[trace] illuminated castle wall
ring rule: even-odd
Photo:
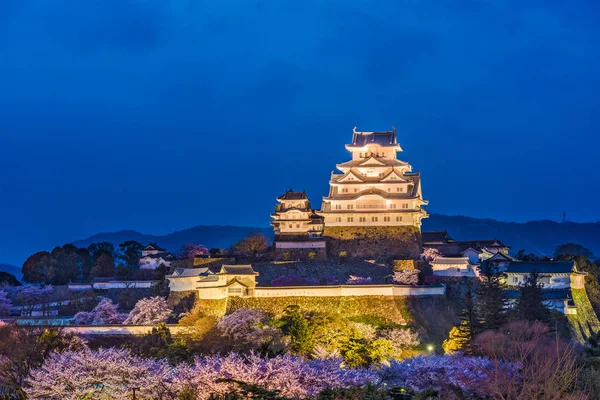
[[[319,212],[325,219],[325,227],[357,226],[411,226],[420,228],[422,219],[428,216],[422,206],[427,204],[422,195],[420,173],[413,173],[411,165],[398,159],[396,153],[403,150],[397,142],[395,129],[387,132],[358,132],[355,127],[351,144],[346,145],[346,149],[352,153],[352,160],[335,166],[342,173],[332,173],[330,180],[330,191],[328,196],[323,198],[322,208]]]

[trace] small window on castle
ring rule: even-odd
[[[402,221],[402,217],[401,216],[397,216],[396,219],[397,222],[401,222]]]
[[[372,222],[378,222],[378,217],[372,217]]]
[[[400,187],[397,187],[397,192],[401,192],[402,191]]]
[[[354,191],[355,193],[358,192],[358,188],[354,188]]]
[[[390,222],[390,218],[391,217],[388,216],[384,217],[384,222]]]
[[[518,277],[513,277],[513,283],[518,283]]]
[[[391,192],[391,188],[388,187],[388,192]]]
[[[347,207],[347,209],[353,209],[353,204],[348,204]]]
[[[343,188],[342,191],[342,193],[347,193],[348,192],[348,188]]]
[[[397,205],[398,204],[392,203],[390,205],[389,203],[389,208],[392,209],[396,209]]]
[[[359,222],[366,222],[366,217],[359,217]]]
[[[336,222],[341,222],[342,221],[341,217],[336,217]]]
[[[336,204],[335,207],[335,209],[339,209],[338,210],[342,208],[341,204]]]
[[[349,222],[353,222],[353,217],[348,217],[347,220]]]
[[[296,224],[296,228],[300,228],[300,224]]]
[[[402,206],[403,209],[408,209],[408,203],[403,203]]]

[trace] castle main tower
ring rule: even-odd
[[[420,229],[422,219],[429,216],[422,207],[427,204],[422,195],[420,173],[413,173],[411,165],[397,158],[397,153],[403,150],[397,142],[395,128],[386,132],[359,132],[354,127],[352,143],[346,145],[346,149],[352,153],[352,160],[335,166],[342,173],[332,173],[330,180],[330,191],[328,196],[323,198],[322,210],[318,213],[325,217],[325,227],[359,227],[380,226],[384,227],[411,226]]]

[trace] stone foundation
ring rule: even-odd
[[[408,259],[418,259],[422,251],[420,229],[409,226],[385,227],[326,227],[324,233],[327,240],[328,255],[335,257],[339,256],[340,252],[346,252],[348,256],[364,258],[385,258]]]

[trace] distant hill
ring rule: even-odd
[[[450,236],[458,240],[475,239],[489,239],[498,238],[512,247],[511,253],[516,254],[520,248],[541,255],[552,255],[556,246],[569,242],[578,243],[591,249],[597,257],[600,257],[600,222],[594,223],[561,223],[553,221],[534,221],[523,223],[505,222],[489,219],[480,219],[462,216],[449,216],[437,214],[433,214],[427,219],[423,220],[423,231],[448,230]],[[150,242],[155,242],[173,252],[177,251],[183,243],[198,243],[209,247],[227,248],[252,233],[258,232],[272,238],[272,229],[255,227],[217,226],[205,226],[202,225],[164,235],[157,235],[145,234],[131,230],[97,234],[85,239],[72,243],[78,246],[86,246],[95,242],[107,241],[117,245],[127,240],[135,240],[143,244]]]
[[[185,243],[192,243],[201,244],[209,248],[228,248],[242,239],[253,233],[260,233],[270,238],[272,237],[272,228],[266,228],[244,227],[230,226],[207,226],[201,225],[175,232],[165,235],[159,235],[145,234],[131,230],[125,230],[116,232],[104,233],[100,233],[79,241],[72,243],[79,247],[85,247],[92,243],[107,241],[117,246],[127,240],[134,240],[145,245],[150,242],[155,242],[169,251],[174,252],[180,249],[181,245]]]
[[[430,231],[447,230],[451,237],[458,240],[475,239],[491,239],[496,238],[501,240],[506,244],[512,247],[511,254],[515,254],[521,249],[540,255],[552,256],[557,246],[569,242],[578,243],[592,250],[596,257],[600,257],[600,222],[592,223],[577,223],[569,222],[561,223],[547,220],[539,221],[532,221],[524,223],[504,222],[491,219],[480,219],[462,216],[449,216],[437,214],[433,214],[427,219],[423,220],[423,231]]]
[[[0,271],[6,272],[9,273],[14,276],[19,280],[22,280],[21,267],[16,266],[7,264],[1,264],[0,262]]]

